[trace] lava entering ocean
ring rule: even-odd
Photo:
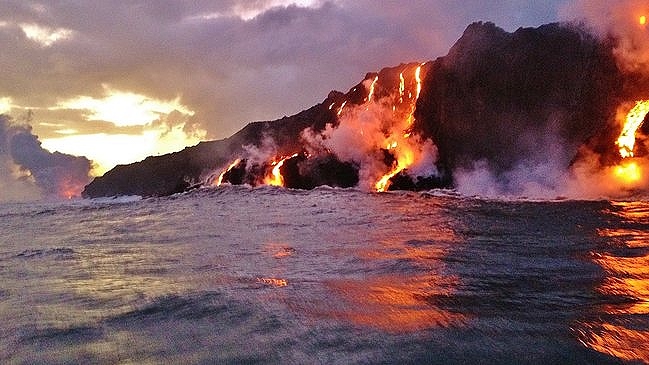
[[[413,133],[414,112],[422,89],[422,68],[424,63],[402,65],[392,69],[385,69],[379,73],[371,74],[359,85],[351,90],[349,99],[343,99],[330,103],[327,109],[335,112],[335,121],[327,124],[323,130],[317,131],[312,128],[307,128],[301,132],[300,152],[278,157],[278,151],[271,149],[265,160],[249,163],[253,159],[249,156],[239,157],[223,169],[211,185],[232,184],[266,185],[301,188],[310,188],[321,184],[323,180],[322,171],[314,171],[314,168],[333,167],[332,176],[325,178],[324,184],[343,187],[356,186],[369,190],[386,191],[392,186],[395,176],[401,173],[401,180],[421,181],[437,174],[434,165],[436,151],[432,142]]]
[[[636,134],[638,130],[642,125],[649,111],[649,100],[637,101],[634,107],[628,113],[625,118],[621,133],[616,142],[622,161],[616,166],[614,171],[615,175],[625,183],[634,185],[643,180],[643,168],[639,166],[640,161],[634,159],[635,154],[634,149],[636,142]]]

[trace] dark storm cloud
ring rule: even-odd
[[[272,8],[247,21],[235,16],[239,12],[266,8],[273,1],[57,1],[37,2],[8,0],[0,3],[0,44],[4,44],[0,59],[3,76],[0,80],[0,96],[10,96],[17,105],[45,107],[78,95],[102,97],[105,83],[115,90],[126,90],[165,100],[181,96],[181,102],[196,112],[194,120],[210,133],[209,137],[223,137],[232,133],[249,121],[274,118],[293,113],[321,101],[331,89],[345,90],[355,83],[367,72],[404,62],[431,59],[444,54],[468,23],[477,20],[491,20],[508,29],[554,21],[558,2],[509,1],[490,2],[478,1],[457,2],[436,0],[400,2],[345,1],[323,2],[309,9],[293,6]],[[54,29],[67,29],[73,32],[71,38],[46,47],[26,38],[19,23],[34,23]]]

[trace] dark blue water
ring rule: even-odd
[[[481,364],[596,364],[649,363],[649,204],[644,202],[574,201],[537,202],[482,200],[441,193],[405,193],[371,194],[350,190],[317,189],[311,192],[227,187],[159,199],[131,199],[0,205],[0,362],[12,364],[54,363],[143,364],[233,363],[332,364]]]

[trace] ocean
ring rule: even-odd
[[[309,191],[231,186],[199,190],[171,197],[142,199],[135,197],[0,205],[0,363],[7,364],[600,364],[649,363],[649,203],[642,201],[542,201],[485,199],[461,196],[451,191],[368,193],[356,190],[321,188]]]

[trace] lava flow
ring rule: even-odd
[[[221,186],[223,182],[224,176],[241,162],[241,159],[238,158],[229,164],[227,168],[222,171],[214,185],[217,186]]]
[[[641,126],[649,111],[649,100],[637,101],[634,107],[627,113],[621,133],[615,144],[619,147],[619,153],[622,158],[622,162],[615,167],[614,172],[617,177],[626,183],[635,183],[641,180],[643,176],[641,167],[633,158],[635,155],[634,150],[636,139],[636,132]]]
[[[408,141],[411,134],[410,129],[414,121],[414,113],[417,101],[421,92],[421,68],[424,64],[423,63],[415,69],[414,74],[416,93],[414,97],[409,93],[409,99],[406,112],[400,129],[395,130],[391,130],[388,136],[388,142],[386,150],[394,157],[394,162],[392,168],[386,174],[382,175],[374,185],[376,192],[384,192],[389,188],[391,179],[398,174],[412,165],[415,161],[415,156],[416,146]],[[399,103],[403,103],[403,99],[405,90],[405,80],[403,76],[403,71],[399,76],[400,80],[399,87]],[[395,113],[398,108],[394,104],[392,109]],[[371,92],[373,92],[374,85],[378,76],[372,84]],[[401,143],[395,140],[400,139]],[[371,101],[370,97],[367,102]]]
[[[643,101],[637,101],[634,107],[628,113],[621,133],[616,142],[619,147],[619,151],[622,158],[634,157],[634,153],[633,151],[636,137],[635,135],[637,130],[642,124],[646,116],[649,112],[649,100],[645,100]]]
[[[325,105],[332,120],[322,128],[315,130],[311,126],[301,131],[299,140],[293,147],[279,149],[275,141],[267,140],[259,145],[244,146],[242,155],[222,170],[214,173],[210,185],[235,184],[264,185],[308,189],[323,185],[346,188],[357,187],[367,190],[383,192],[392,188],[419,189],[429,188],[430,178],[436,176],[436,148],[431,139],[423,138],[413,130],[414,116],[417,102],[422,90],[424,63],[411,63],[369,74],[362,82],[350,90],[344,98],[333,95]],[[302,151],[291,155],[285,154],[288,148]]]
[[[280,170],[287,159],[293,158],[298,156],[298,153],[293,154],[293,155],[281,158],[279,161],[275,161],[271,164],[274,166],[271,172],[271,174],[264,179],[264,184],[272,186],[277,186],[284,187],[284,179],[282,175]]]

